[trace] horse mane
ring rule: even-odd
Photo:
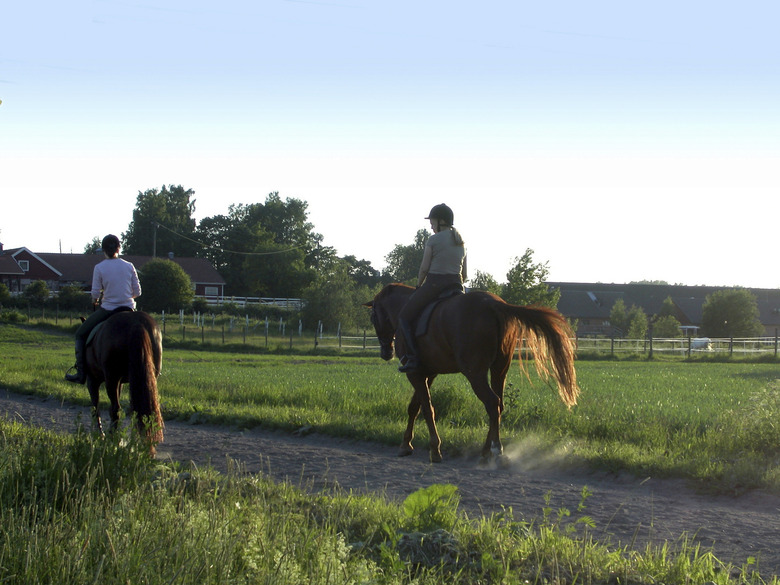
[[[397,292],[412,291],[416,290],[412,286],[397,282],[389,284],[383,288],[377,296],[377,300],[381,300]]]

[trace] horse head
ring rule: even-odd
[[[375,299],[363,304],[367,307],[371,309],[370,320],[375,329],[376,335],[380,345],[380,357],[386,361],[393,359],[395,351],[394,344],[395,329],[392,324],[386,311],[382,304]]]

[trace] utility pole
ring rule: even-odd
[[[156,221],[152,221],[153,229],[153,242],[152,257],[156,259],[156,244],[157,228],[159,224]]]

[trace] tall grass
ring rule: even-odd
[[[65,437],[0,420],[0,582],[12,584],[234,584],[253,583],[383,584],[564,583],[665,583],[764,584],[752,563],[739,568],[721,563],[711,553],[683,543],[678,551],[662,545],[641,551],[613,550],[590,539],[587,518],[575,511],[581,521],[562,525],[563,512],[544,514],[537,524],[514,518],[511,510],[486,518],[470,519],[458,512],[457,488],[435,485],[410,495],[402,505],[338,491],[309,495],[289,484],[276,484],[259,475],[246,475],[238,468],[223,476],[208,469],[190,470],[151,461],[142,445],[119,433],[102,441],[85,432]]]
[[[578,361],[577,370],[583,392],[579,404],[570,411],[561,404],[554,390],[538,379],[527,380],[515,365],[509,373],[502,430],[507,451],[533,446],[532,457],[554,453],[557,463],[627,470],[635,473],[689,478],[718,491],[731,493],[756,486],[780,493],[777,446],[780,442],[780,392],[778,367],[774,363],[644,361]],[[377,357],[358,357],[266,354],[206,351],[195,349],[165,349],[160,387],[164,418],[196,422],[210,422],[244,428],[259,426],[287,430],[315,430],[321,433],[396,444],[401,440],[411,388],[394,363],[384,363]],[[0,327],[0,385],[5,388],[88,404],[86,389],[62,381],[63,372],[72,362],[72,339],[66,334],[6,325]],[[461,375],[439,376],[431,390],[446,454],[471,454],[483,443],[487,428],[485,410]],[[427,432],[421,423],[414,445],[426,449]]]

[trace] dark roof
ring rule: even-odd
[[[634,305],[642,308],[646,314],[653,315],[659,312],[665,299],[671,298],[678,310],[678,319],[683,325],[701,323],[703,305],[707,297],[718,290],[726,290],[732,287],[644,284],[634,283],[628,284],[580,283],[547,282],[548,287],[560,289],[561,294],[557,309],[566,316],[587,319],[608,319],[613,305],[618,298],[622,299],[627,309]],[[754,289],[748,289],[756,297],[761,321],[765,326],[780,325],[780,289]]]
[[[76,281],[87,283],[91,283],[94,267],[106,257],[102,254],[71,254],[49,253],[35,253],[33,255],[62,274],[61,280],[72,282]],[[201,258],[177,258],[173,257],[172,261],[181,266],[194,284],[201,283],[225,285],[225,281],[208,260]],[[122,258],[134,264],[137,270],[154,258],[150,256],[122,255]]]
[[[0,257],[0,275],[16,275],[20,276],[24,275],[24,272],[12,256],[8,254],[2,254]]]
[[[220,284],[224,285],[226,281],[212,265],[207,259],[188,257],[175,257],[169,260],[171,260],[180,266],[189,276],[193,284],[199,283]],[[135,265],[137,270],[154,258],[149,256],[121,256],[126,260],[131,262]]]

